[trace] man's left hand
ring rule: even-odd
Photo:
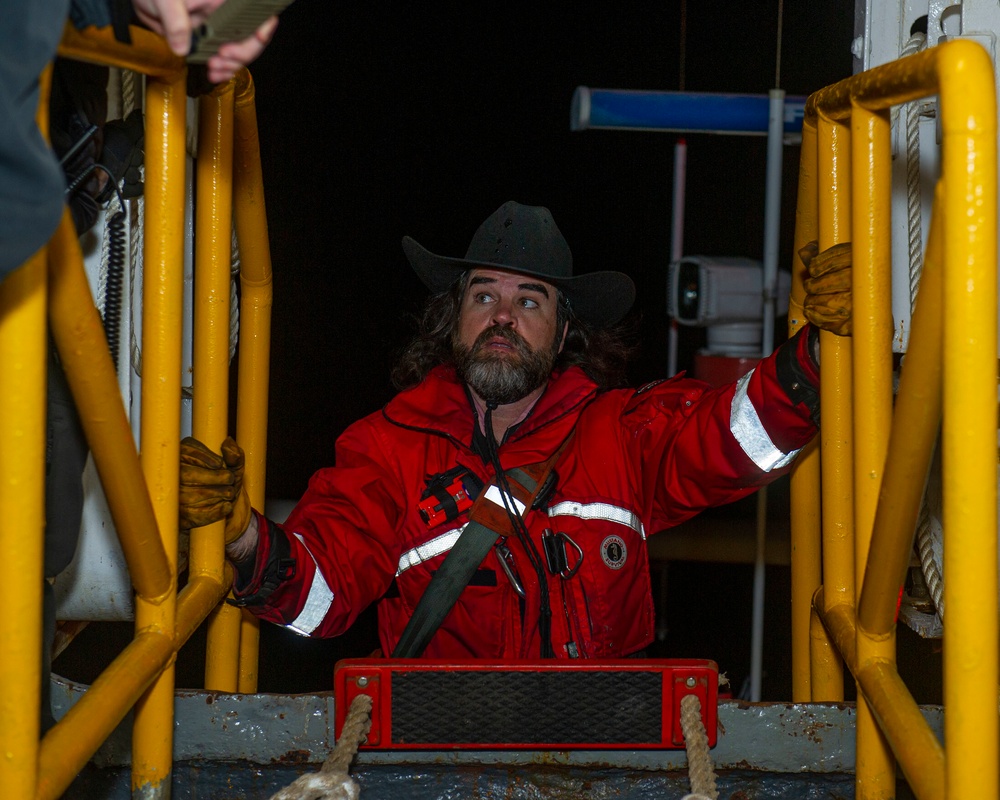
[[[852,334],[852,300],[851,243],[847,242],[837,244],[819,253],[817,243],[813,240],[799,251],[799,255],[809,274],[804,283],[806,295],[803,304],[803,310],[807,319],[818,328],[843,336]]]

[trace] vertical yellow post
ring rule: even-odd
[[[216,452],[228,434],[231,259],[232,243],[233,107],[233,84],[230,80],[199,100],[199,143],[196,169],[195,282],[194,286],[193,435]],[[205,689],[236,692],[241,611],[223,602],[209,614],[205,675]],[[220,584],[224,579],[223,521],[191,532],[191,575],[207,575]]]
[[[797,458],[790,477],[791,560],[792,698],[794,702],[809,702],[812,698],[810,655],[811,645],[811,600],[821,581],[820,468],[819,442],[815,439]],[[798,254],[799,250],[817,237],[817,142],[815,125],[812,121],[803,126],[795,228],[792,284],[789,306],[788,322],[789,336],[798,331],[806,323],[802,305],[804,297],[803,279],[804,268]],[[816,646],[831,648],[829,640],[823,643],[824,631],[819,625]]]
[[[45,247],[0,282],[0,368],[5,378],[0,400],[0,470],[0,559],[9,571],[8,580],[0,582],[0,602],[5,610],[0,617],[0,738],[0,794],[4,797],[35,797],[40,726],[39,708],[41,673],[44,510],[46,351],[46,252]]]
[[[852,137],[853,329],[855,553],[855,582],[860,595],[882,480],[892,418],[892,338],[890,224],[891,155],[888,111],[871,111],[856,105],[851,112]],[[856,797],[860,800],[882,800],[895,796],[895,763],[887,742],[864,696],[859,690],[857,704],[857,740]],[[857,667],[859,672],[875,661],[895,663],[895,629],[869,636],[859,627],[857,631]]]
[[[947,747],[947,797],[951,800],[973,797],[998,797],[998,722],[996,691],[998,681],[997,602],[997,282],[996,107],[992,65],[986,51],[970,41],[954,41],[939,57],[945,219],[943,455],[943,526],[948,533],[944,558],[947,619],[944,654],[945,739]]]
[[[178,520],[183,256],[184,250],[186,80],[184,71],[165,78],[148,80],[146,98],[145,164],[146,168],[142,352],[143,360],[140,455],[158,526],[170,564],[172,584],[176,586]],[[134,709],[132,795],[145,800],[170,797],[173,732],[174,671],[172,663],[162,672]],[[172,597],[156,607],[136,599],[136,633],[151,629],[173,638],[177,598]]]
[[[842,603],[854,606],[854,528],[852,474],[853,462],[851,340],[822,330],[820,339],[821,343],[822,378],[820,386],[822,416],[821,437],[823,570],[824,604],[827,609]],[[839,242],[850,241],[851,204],[850,199],[850,132],[845,123],[819,115],[817,126],[819,177],[819,248],[823,250]],[[844,696],[842,661],[827,660],[821,674],[813,674],[813,700],[822,702],[841,701]]]
[[[5,386],[0,394],[0,465],[0,559],[9,578],[0,582],[0,699],[0,797],[34,797],[36,789],[40,726],[40,702],[41,676],[45,445],[46,369],[46,251],[44,247],[0,282],[0,368]],[[40,79],[38,127],[48,135],[48,104],[51,70],[48,66]]]
[[[265,500],[265,474],[272,290],[272,274],[255,108],[254,86],[248,71],[244,69],[236,78],[235,132],[234,215],[241,256],[241,343],[239,349],[239,373],[237,419],[237,439],[245,449],[247,456],[245,483],[252,506],[262,511]],[[259,620],[248,612],[244,612],[241,639],[239,691],[254,692],[257,688]]]

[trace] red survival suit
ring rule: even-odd
[[[539,553],[544,530],[561,535],[568,567],[579,566],[569,579],[541,570],[549,587],[552,647],[556,657],[621,657],[641,650],[654,639],[654,618],[646,544],[647,536],[681,523],[706,508],[739,499],[784,473],[797,452],[816,433],[818,371],[810,354],[806,328],[736,383],[716,389],[682,376],[633,389],[600,392],[578,367],[555,373],[531,413],[499,443],[499,458],[504,470],[545,461],[576,430],[556,464],[557,482],[543,509],[526,511],[523,518]],[[342,634],[366,607],[377,601],[382,652],[391,653],[431,578],[467,523],[467,510],[429,525],[419,513],[431,480],[466,470],[465,482],[489,483],[494,470],[473,445],[475,413],[465,387],[450,368],[438,367],[419,385],[396,396],[384,409],[351,425],[336,443],[336,466],[318,471],[288,520],[280,526],[258,515],[261,536],[255,563],[243,566],[235,588],[236,601],[263,618],[308,635],[326,637]],[[424,652],[428,658],[537,658],[539,654],[539,581],[521,542],[510,536],[505,570],[493,548]]]

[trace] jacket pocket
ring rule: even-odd
[[[575,575],[565,582],[564,589],[567,603],[571,609],[571,616],[578,620],[582,654],[588,657],[616,657],[628,655],[645,647],[654,635],[654,618],[646,543],[639,534],[630,528],[600,520],[581,520],[565,517],[555,517],[550,520],[553,529],[568,535],[584,551],[583,560]]]

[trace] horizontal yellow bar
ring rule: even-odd
[[[144,28],[129,26],[132,45],[117,41],[111,27],[99,28],[89,27],[79,31],[72,23],[66,22],[58,53],[62,57],[130,70],[152,76],[165,77],[186,70],[185,60],[172,52],[164,38]]]
[[[819,113],[830,119],[844,121],[851,116],[853,104],[869,110],[885,110],[897,105],[924,97],[933,92],[937,85],[938,48],[929,48],[915,55],[877,67],[846,79],[813,93],[806,101],[805,119],[809,120]]]

